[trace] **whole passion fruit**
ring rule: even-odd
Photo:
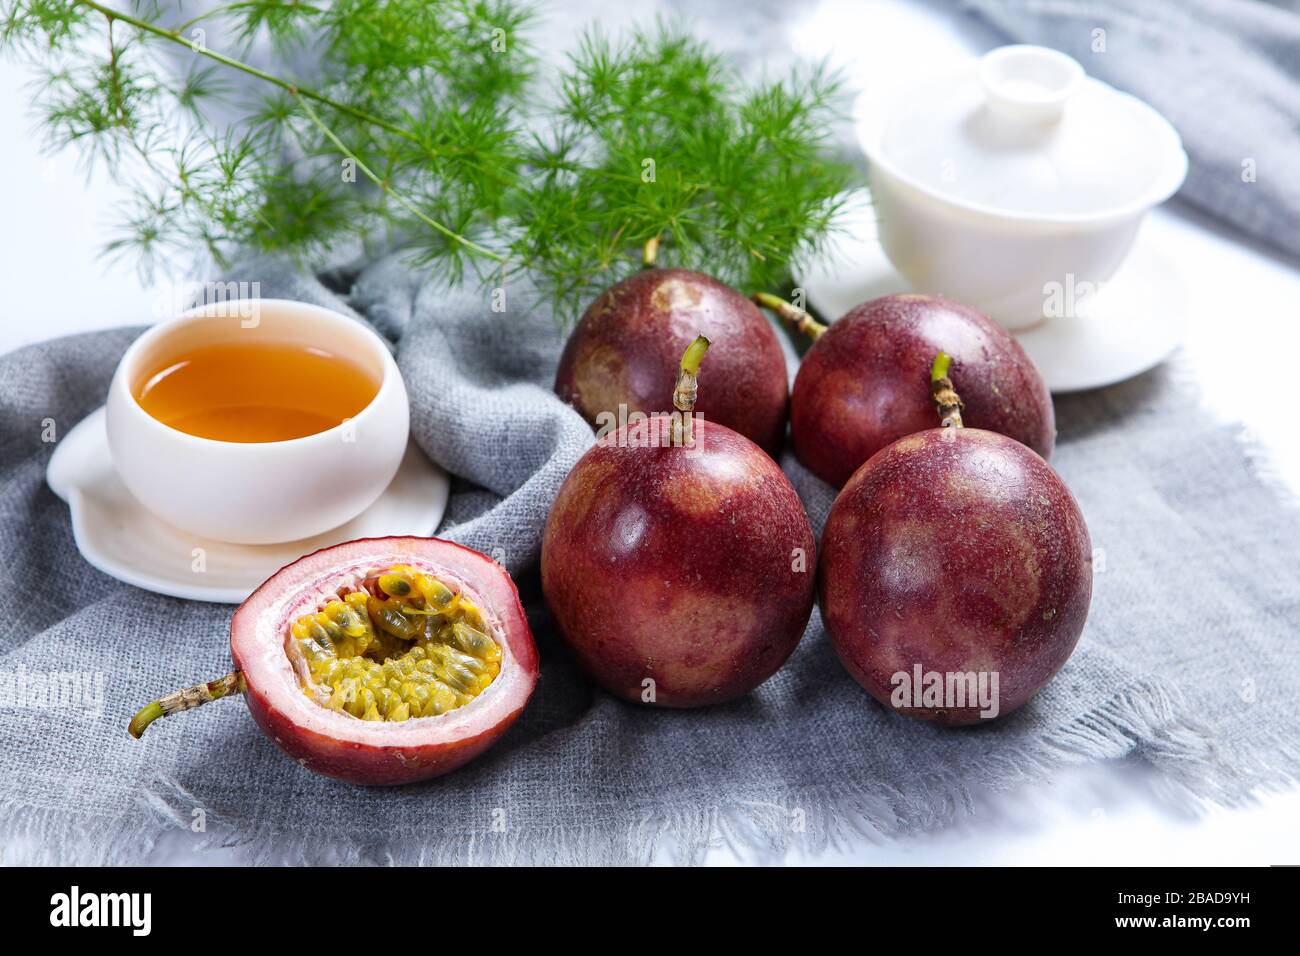
[[[614,285],[591,304],[568,340],[559,363],[555,383],[555,392],[602,432],[611,431],[633,413],[648,415],[669,410],[679,358],[698,332],[716,343],[701,377],[702,393],[697,411],[708,420],[739,432],[776,457],[784,444],[788,401],[787,373],[783,354],[772,327],[757,307],[737,291],[704,274],[687,270],[649,268]]]
[[[131,722],[130,733],[138,738],[153,719],[241,692],[255,721],[280,748],[310,770],[360,784],[401,784],[437,776],[459,767],[485,750],[503,734],[526,705],[538,678],[538,654],[510,574],[490,558],[453,543],[432,538],[392,537],[359,540],[317,551],[279,570],[239,607],[231,622],[231,650],[236,670],[222,679],[183,690],[147,705]]]
[[[815,539],[797,494],[778,466],[758,446],[734,430],[691,414],[699,360],[709,343],[702,337],[686,351],[674,401],[679,412],[607,434],[580,459],[562,486],[545,527],[541,563],[543,591],[563,636],[583,668],[610,692],[626,699],[669,707],[702,706],[743,696],[770,677],[795,649],[810,616],[814,591]]]
[[[755,299],[793,321],[816,340],[801,362],[791,396],[791,421],[794,449],[800,461],[820,477],[839,488],[872,455],[897,439],[933,426],[933,411],[926,386],[931,359],[941,349],[948,353],[960,383],[967,425],[1007,435],[1048,459],[1055,442],[1055,419],[1050,395],[1037,369],[1013,336],[977,310],[937,296],[914,294],[891,295],[861,304],[827,327],[776,297],[762,294]]]
[[[818,591],[823,619],[837,653],[852,676],[880,703],[909,715],[950,725],[969,724],[1018,709],[1060,669],[1075,647],[1087,618],[1092,586],[1091,546],[1085,521],[1070,491],[1044,459],[1018,442],[991,431],[961,427],[962,415],[942,355],[935,365],[935,393],[947,426],[917,432],[882,449],[855,473],[836,499],[823,532]]]

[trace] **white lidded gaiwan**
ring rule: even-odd
[[[870,181],[881,243],[892,264],[917,289],[944,294],[980,309],[1010,329],[1025,329],[1051,316],[1052,289],[1107,282],[1126,257],[1144,213],[1173,195],[1185,179],[1188,161],[1176,130],[1149,105],[1090,77],[1073,58],[1047,48],[1019,45],[999,48],[944,75],[866,95],[861,105],[858,134],[870,163]]]

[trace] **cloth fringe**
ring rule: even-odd
[[[1292,768],[1300,765],[1300,717],[1247,752],[1228,750],[1190,716],[1179,692],[1159,681],[1142,678],[1123,687],[1103,706],[1072,720],[1044,736],[1032,751],[1005,754],[973,775],[940,770],[906,786],[867,787],[855,784],[798,788],[759,798],[735,798],[709,806],[668,804],[628,824],[592,822],[577,827],[507,828],[505,832],[411,833],[404,847],[394,852],[392,835],[337,834],[326,857],[317,850],[319,839],[278,833],[248,821],[223,821],[174,780],[159,775],[141,795],[139,813],[112,819],[73,820],[62,811],[5,805],[3,834],[15,857],[5,862],[32,864],[136,865],[148,861],[163,839],[187,834],[197,855],[217,849],[234,850],[235,862],[349,865],[502,865],[521,864],[596,865],[699,864],[711,850],[724,847],[747,864],[776,863],[795,849],[809,855],[941,828],[977,814],[977,793],[1009,791],[1050,778],[1060,768],[1098,760],[1137,757],[1159,772],[1153,793],[1161,804],[1176,812],[1199,816],[1214,807],[1236,807],[1300,782]],[[198,809],[204,810],[206,833],[192,833]]]

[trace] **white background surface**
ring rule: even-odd
[[[883,846],[865,844],[829,854],[814,862],[916,863],[1243,864],[1300,863],[1300,789],[1263,797],[1257,806],[1231,811],[1213,809],[1194,819],[1171,816],[1150,796],[1150,777],[1140,765],[1102,765],[1064,773],[1051,784],[981,801],[977,818],[939,834]],[[29,108],[31,75],[8,62],[0,66],[0,183],[0,279],[6,294],[0,302],[0,352],[60,334],[150,321],[160,289],[145,287],[130,264],[109,266],[98,255],[111,234],[114,206],[124,195],[106,174],[87,180],[72,152],[44,156]],[[1281,412],[1285,382],[1263,363],[1284,355],[1300,356],[1300,274],[1293,263],[1174,206],[1149,225],[1183,268],[1193,312],[1183,355],[1202,386],[1205,406],[1223,421],[1240,422],[1266,456],[1280,487],[1300,493],[1300,430]],[[794,39],[800,54],[833,57],[857,87],[958,54],[994,46],[998,38],[951,18],[948,6],[855,0],[827,0],[796,27]],[[225,852],[196,858],[180,845],[160,854],[159,862],[226,861]],[[710,860],[731,863],[731,853],[719,847]]]

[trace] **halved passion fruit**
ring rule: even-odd
[[[399,784],[433,777],[459,767],[489,747],[521,713],[537,681],[539,658],[513,581],[501,566],[478,552],[435,538],[393,537],[360,540],[317,551],[278,571],[238,608],[231,623],[231,648],[236,670],[222,679],[183,690],[147,705],[131,723],[130,732],[138,738],[152,720],[242,691],[255,721],[279,747],[308,769],[359,784]]]

